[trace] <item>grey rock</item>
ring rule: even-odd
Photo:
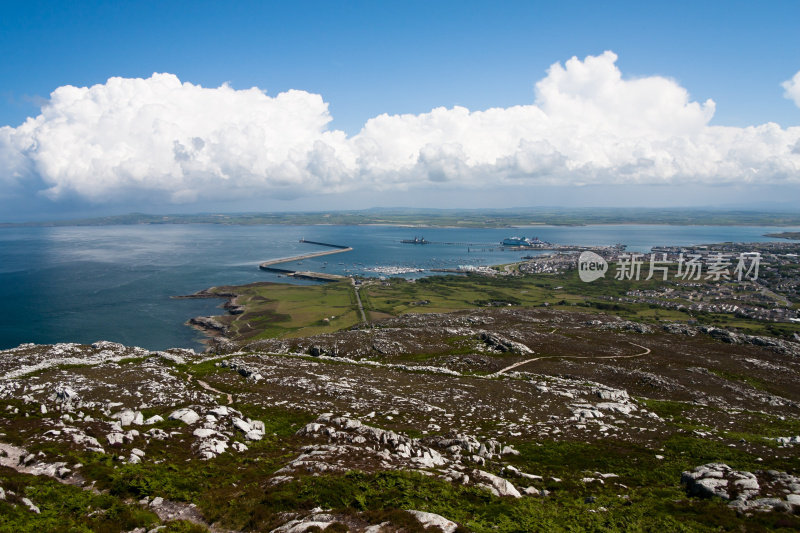
[[[169,419],[174,420],[179,420],[183,422],[188,425],[194,424],[196,422],[200,419],[200,416],[193,410],[189,408],[183,408],[175,411],[169,415]]]
[[[458,527],[456,523],[445,518],[438,514],[414,510],[407,510],[407,512],[413,516],[425,527],[439,527],[443,533],[453,533],[456,529]]]
[[[40,514],[40,510],[38,506],[34,505],[32,501],[29,499],[25,497],[21,498],[22,503],[27,506],[30,511],[36,514]]]
[[[485,482],[485,486],[491,490],[496,496],[510,496],[516,498],[520,498],[521,496],[520,492],[508,481],[496,475],[480,470],[472,470],[472,474],[476,481],[481,481]]]

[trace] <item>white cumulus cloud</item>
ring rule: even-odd
[[[168,195],[176,202],[192,201],[198,198],[249,194],[256,190],[295,192],[299,188],[311,186],[334,189],[340,186],[341,174],[337,167],[354,160],[343,133],[327,131],[326,127],[331,118],[321,96],[301,91],[288,91],[271,98],[258,89],[235,90],[227,86],[209,89],[181,81],[172,74],[155,74],[147,79],[111,78],[104,84],[86,88],[66,86],[56,89],[38,117],[29,119],[16,129],[6,127],[0,130],[0,153],[16,179],[26,170],[37,174],[48,187],[42,192],[53,199],[73,192],[90,200],[104,201],[136,190]]]
[[[709,126],[715,107],[714,101],[694,102],[677,81],[657,76],[626,79],[617,67],[614,52],[554,64],[537,84],[531,104],[475,111],[461,107],[437,108],[424,114],[381,115],[368,120],[359,133],[351,137],[328,127],[331,117],[322,96],[294,90],[270,96],[258,89],[206,88],[183,82],[172,74],[155,74],[147,79],[114,78],[89,88],[67,86],[56,89],[40,114],[16,128],[0,127],[0,180],[10,184],[35,184],[40,193],[55,200],[76,196],[94,202],[119,201],[131,196],[167,198],[177,203],[201,200],[299,196],[308,192],[379,191],[432,187],[492,187],[532,185],[728,183],[773,184],[800,183],[800,127],[784,128],[772,123],[744,128]],[[800,73],[784,85],[787,95],[800,102]]]
[[[793,100],[796,105],[800,108],[800,70],[793,77],[793,78],[782,83],[782,87],[785,89],[784,96],[787,98]]]

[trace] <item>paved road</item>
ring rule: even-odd
[[[359,292],[360,288],[359,286],[355,284],[354,278],[352,281],[359,311],[361,315],[362,323],[366,323],[367,320],[360,296]]]

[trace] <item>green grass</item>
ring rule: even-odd
[[[653,304],[618,302],[607,299],[623,297],[631,289],[651,290],[664,286],[665,282],[657,280],[615,280],[612,263],[609,276],[590,283],[582,282],[575,271],[552,275],[536,275],[488,277],[476,275],[456,276],[432,276],[419,279],[412,283],[400,278],[391,278],[384,282],[366,281],[359,292],[368,318],[374,319],[411,313],[447,312],[498,305],[536,307],[546,304],[555,309],[608,313],[631,320],[652,323],[695,320],[702,324],[736,328],[750,334],[787,336],[800,331],[800,324],[778,324],[747,319],[724,313],[701,313],[663,308]],[[231,324],[233,339],[242,340],[296,337],[336,331],[357,325],[360,321],[352,286],[347,281],[311,286],[265,283],[236,287],[220,287],[217,291],[226,292],[233,291],[240,295],[237,302],[246,308],[245,314],[223,318]],[[415,305],[421,301],[427,301],[427,305]]]
[[[263,338],[305,336],[334,331],[353,326],[359,322],[359,318],[352,286],[349,281],[344,281],[313,286],[263,283],[234,288],[239,295],[238,302],[246,308],[245,314],[225,317],[235,337],[257,340]],[[215,289],[219,292],[227,292],[234,289],[228,286]]]
[[[711,369],[710,371],[714,374],[724,379],[746,384],[756,389],[780,394],[778,391],[773,390],[767,382],[752,376],[741,374],[719,369]]]
[[[219,520],[228,526],[267,531],[279,523],[278,512],[308,509],[316,507],[328,508],[347,514],[358,514],[376,524],[403,509],[413,509],[436,513],[462,524],[462,531],[489,532],[581,531],[713,531],[743,527],[755,531],[800,526],[800,518],[787,516],[760,515],[750,518],[739,518],[720,501],[688,500],[676,482],[665,487],[623,489],[610,486],[597,488],[594,503],[586,503],[584,495],[556,489],[548,498],[499,498],[480,488],[455,485],[419,474],[407,472],[388,472],[366,473],[353,471],[342,475],[309,476],[286,484],[265,487],[258,491],[238,490],[237,497],[218,502],[215,508]]]
[[[684,413],[692,408],[692,406],[685,402],[639,398],[638,400],[649,410],[663,418],[674,418],[683,417]]]
[[[6,492],[13,491],[17,496],[7,495],[7,502],[0,501],[0,531],[5,532],[84,532],[128,531],[138,527],[150,528],[159,523],[157,516],[151,512],[130,504],[113,494],[98,494],[75,487],[63,484],[43,476],[35,476],[20,474],[5,468],[0,468],[0,484]],[[18,500],[22,497],[27,497],[40,508],[41,514],[34,514]]]
[[[27,379],[51,372],[68,370],[80,368],[85,368],[93,366],[93,364],[86,363],[88,364],[66,364],[58,365],[51,367],[44,368],[27,373],[26,373],[13,379],[22,380]]]

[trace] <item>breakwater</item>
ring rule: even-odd
[[[352,248],[345,245],[340,245],[321,242],[307,240],[302,237],[299,242],[304,243],[317,245],[322,246],[339,249],[343,251],[352,250]]]
[[[280,273],[292,277],[322,281],[337,281],[349,278],[348,277],[335,274],[321,273],[306,271],[298,271],[276,267],[276,265],[304,260],[329,255],[352,251],[352,247],[341,245],[311,241],[300,239],[300,242],[328,247],[334,249],[317,252],[311,252],[295,256],[270,260],[260,263],[259,268],[262,270]]]

